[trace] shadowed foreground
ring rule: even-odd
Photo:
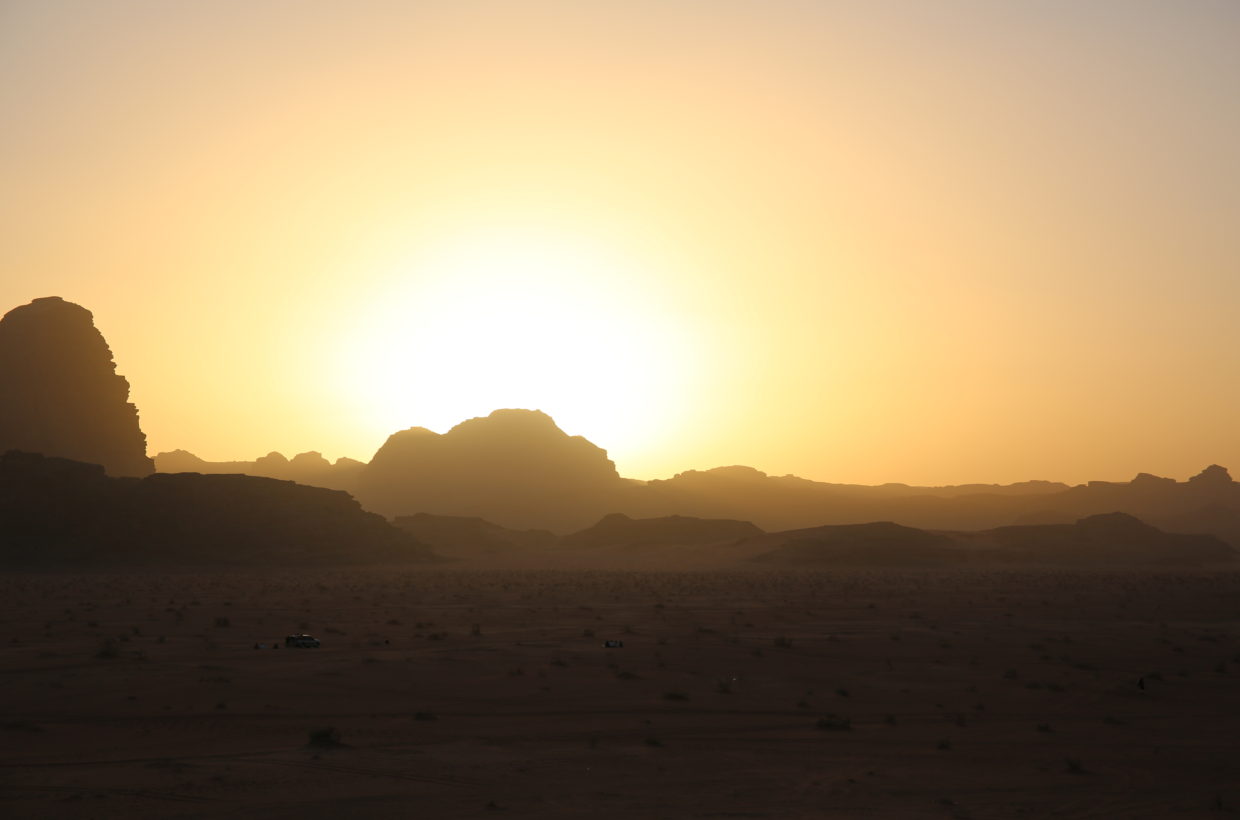
[[[81,575],[16,573],[0,576],[3,623],[0,813],[15,817],[382,817],[928,817],[1211,817],[1240,808],[1240,670],[1240,574],[1003,572],[767,573],[497,572],[404,569],[390,572]],[[322,638],[320,650],[253,649],[299,630]],[[604,638],[622,639],[623,649],[602,649]]]

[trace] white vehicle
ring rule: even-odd
[[[318,639],[306,634],[298,634],[296,635],[290,635],[285,638],[285,648],[320,648],[321,645]]]

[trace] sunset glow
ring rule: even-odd
[[[464,234],[397,262],[385,275],[386,288],[344,336],[335,353],[340,391],[355,403],[355,418],[377,438],[413,423],[441,432],[464,420],[505,406],[544,409],[571,432],[585,431],[626,451],[637,452],[663,441],[661,431],[692,395],[696,366],[691,326],[661,304],[644,304],[628,285],[650,267],[614,248],[595,246],[577,235],[558,235],[526,226]]]
[[[54,294],[91,308],[133,390],[152,453],[183,448],[210,459],[252,458],[272,450],[369,459],[390,433],[415,425],[440,430],[503,406],[537,408],[609,451],[624,476],[649,479],[736,462],[827,481],[941,484],[974,481],[1125,479],[1142,470],[1186,478],[1210,462],[1240,463],[1237,306],[1240,302],[1240,7],[1230,3],[804,2],[227,3],[46,2],[0,4],[0,220],[0,300],[9,307]]]

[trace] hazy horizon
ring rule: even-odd
[[[0,313],[52,294],[91,309],[139,408],[151,455],[182,448],[210,461],[249,460],[273,450],[368,460],[391,433],[417,425],[439,432],[502,407],[537,409],[607,451],[624,477],[648,479],[736,464],[833,483],[929,485],[1130,479],[1142,471],[1184,480],[1211,463],[1240,467],[1240,325],[1240,151],[1240,5],[1225,3],[838,3],[391,3],[283,2],[184,4],[12,0],[0,6],[1,216],[9,230],[0,250]]]

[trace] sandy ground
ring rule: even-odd
[[[0,815],[7,817],[303,818],[308,817],[754,818],[1217,817],[1240,813],[1240,574],[606,572],[431,570],[242,574],[0,575]],[[323,639],[322,649],[253,649],[303,629]],[[309,744],[312,731],[336,730],[341,745]],[[623,639],[624,649],[603,649],[605,638]]]

